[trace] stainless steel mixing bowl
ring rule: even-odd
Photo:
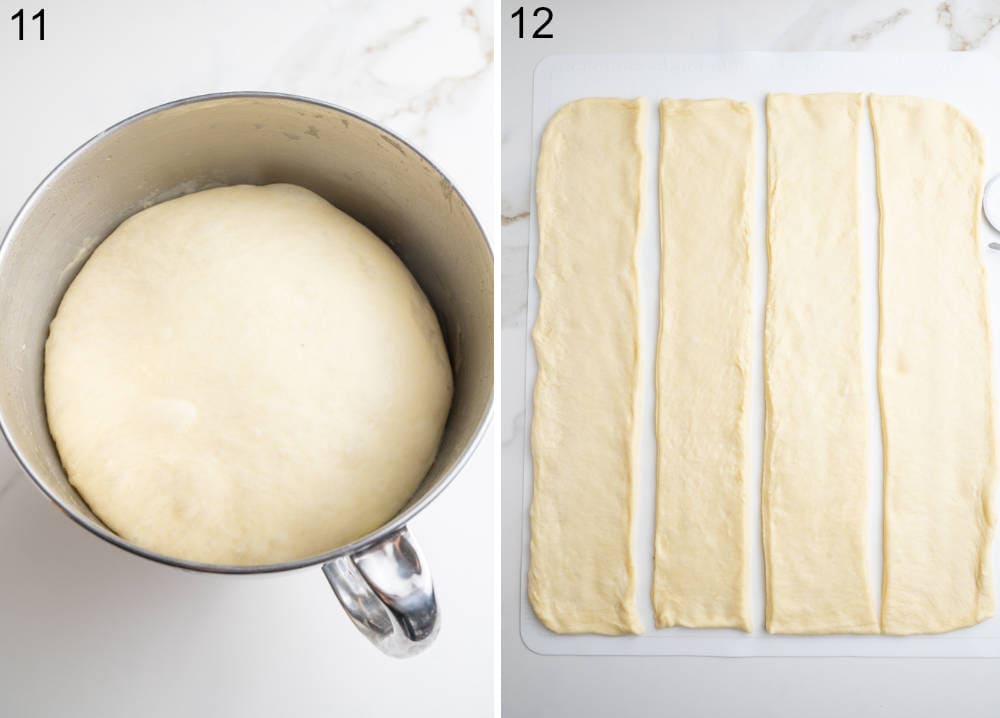
[[[40,489],[74,521],[117,547],[162,563],[197,571],[242,574],[283,571],[320,564],[345,609],[360,630],[385,652],[399,656],[413,654],[431,642],[440,624],[429,569],[406,524],[441,492],[460,470],[484,432],[493,400],[493,258],[484,233],[466,202],[448,179],[413,147],[376,124],[344,109],[306,98],[268,93],[228,93],[196,97],[165,104],[122,121],[78,148],[43,180],[18,213],[0,246],[0,427],[23,467]],[[124,219],[147,206],[190,192],[221,185],[289,182],[313,190],[370,228],[401,257],[427,294],[440,319],[454,370],[455,395],[437,459],[413,497],[391,522],[352,543],[308,559],[251,567],[196,563],[158,554],[128,542],[104,526],[68,482],[47,427],[43,394],[43,349],[50,322],[69,283],[95,247]]]

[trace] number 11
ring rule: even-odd
[[[18,40],[24,40],[24,9],[22,8],[11,16],[11,21],[17,21],[18,25]],[[37,20],[39,28],[39,40],[44,40],[44,9],[40,9],[35,15],[31,16],[30,20]]]

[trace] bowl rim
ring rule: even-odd
[[[95,524],[61,499],[32,471],[12,435],[2,411],[0,409],[0,433],[5,439],[22,470],[45,496],[76,523],[100,538],[130,553],[168,566],[206,573],[242,575],[285,572],[325,563],[366,549],[404,529],[410,521],[433,501],[461,472],[480,443],[492,421],[495,381],[491,382],[488,402],[471,438],[446,474],[420,498],[377,529],[351,542],[324,553],[300,559],[271,564],[243,565],[216,564],[182,559],[144,548],[125,539],[101,524]],[[478,230],[479,237],[493,266],[495,257],[482,224],[464,196],[445,173],[422,152],[405,139],[366,116],[338,105],[314,98],[288,93],[244,90],[201,94],[169,101],[135,113],[113,124],[79,145],[46,174],[23,202],[0,241],[0,262],[2,262],[9,239],[17,233],[26,216],[55,179],[83,152],[106,137],[144,118],[183,106],[228,99],[259,99],[297,102],[344,114],[387,134],[404,145],[443,178],[468,211]]]

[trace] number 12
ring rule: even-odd
[[[532,16],[537,18],[541,14],[545,15],[545,19],[535,30],[531,36],[532,38],[547,39],[553,38],[553,34],[542,32],[553,19],[553,13],[551,9],[544,6],[540,6],[533,11]],[[510,16],[518,21],[518,38],[524,38],[524,8],[520,7]]]

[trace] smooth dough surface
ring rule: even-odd
[[[213,188],[154,206],[124,221],[97,249],[66,291],[46,343],[45,396],[50,428],[69,478],[94,511],[113,531],[144,547],[183,559],[222,564],[266,564],[316,555],[359,537],[391,518],[415,490],[433,460],[452,398],[451,370],[440,329],[428,301],[402,262],[369,230],[310,191],[289,185]]]
[[[859,219],[858,154],[861,96],[856,94],[770,95],[767,99],[768,153],[768,286],[765,316],[765,387],[766,409],[762,508],[766,593],[766,629],[778,633],[870,633],[878,630],[871,593],[867,555],[868,415],[863,359]]]
[[[933,633],[969,626],[994,614],[991,548],[995,519],[996,444],[991,351],[985,276],[978,240],[984,159],[978,130],[952,106],[933,100],[872,95],[869,103],[876,140],[881,246],[879,373],[885,459],[884,543],[882,628],[892,634]]]
[[[665,100],[661,105],[660,210],[661,240],[660,319],[656,372],[657,496],[653,601],[657,626],[727,626],[750,631],[748,550],[746,538],[747,414],[751,358],[750,192],[754,150],[753,111],[748,103],[720,100]]]
[[[642,631],[635,604],[635,573],[631,548],[636,466],[639,346],[637,248],[641,213],[644,158],[642,143],[643,104],[641,100],[585,99],[564,106],[550,121],[543,136],[537,174],[539,247],[536,276],[541,299],[533,336],[538,365],[532,426],[533,483],[529,596],[536,615],[551,630],[562,633],[636,633]]]

